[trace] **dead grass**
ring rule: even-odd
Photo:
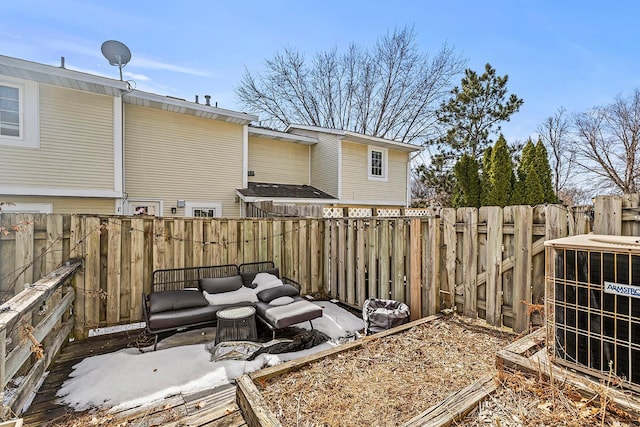
[[[636,419],[615,407],[613,403],[606,399],[607,385],[603,383],[596,398],[588,399],[581,396],[578,391],[562,383],[553,383],[540,377],[530,378],[518,372],[514,373],[501,372],[495,377],[500,383],[498,390],[483,401],[464,419],[454,425],[469,427],[485,427],[489,426],[514,427],[563,426],[571,427],[586,426],[619,427],[636,426],[640,424],[640,419]]]
[[[284,426],[385,426],[398,425],[408,420],[483,376],[495,371],[495,353],[516,337],[498,330],[481,327],[476,323],[453,316],[415,327],[405,332],[366,343],[363,347],[316,362],[298,371],[272,379],[266,383],[261,391],[271,410]]]

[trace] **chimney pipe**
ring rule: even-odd
[[[215,105],[216,109],[218,107],[218,103],[216,100]]]
[[[211,105],[210,102],[211,96],[209,95],[204,95],[206,102],[205,101],[206,106],[210,106]]]
[[[60,68],[64,69],[65,67],[65,57],[63,56],[61,56],[61,63]]]
[[[199,102],[199,96],[197,95],[195,95],[195,103],[198,104]]]

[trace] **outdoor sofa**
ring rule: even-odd
[[[256,315],[275,335],[275,331],[302,322],[309,321],[322,316],[323,309],[299,296],[300,286],[294,280],[279,276],[279,271],[271,261],[237,265],[233,264],[224,265],[155,270],[152,275],[151,294],[143,294],[143,312],[146,331],[154,337],[154,351],[160,335],[168,335],[178,330],[216,324],[216,313],[226,308],[242,306],[252,306],[256,308]]]

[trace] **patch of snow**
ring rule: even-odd
[[[313,303],[319,306],[323,309],[323,317],[312,320],[313,328],[328,335],[333,341],[339,343],[351,338],[359,336],[358,332],[365,328],[365,322],[360,318],[355,316],[346,310],[331,302],[327,301],[314,301]],[[294,325],[298,327],[310,330],[311,326],[308,321]]]
[[[333,347],[335,343],[327,342],[312,348],[296,352],[277,354],[262,354],[252,361],[240,360],[223,360],[211,363],[211,355],[204,344],[181,345],[186,341],[175,338],[173,343],[166,341],[162,349],[160,342],[158,351],[143,352],[130,348],[107,354],[89,357],[74,366],[70,377],[57,392],[61,402],[79,411],[95,408],[110,408],[114,411],[147,406],[179,393],[193,393],[230,383],[243,374],[253,372],[267,366],[272,366]],[[323,332],[336,341],[355,335],[365,327],[362,320],[336,305],[325,301],[313,302],[323,307],[323,317],[313,320],[314,328]],[[194,339],[210,341],[215,334],[209,331],[191,332]],[[296,326],[308,327],[307,323]]]

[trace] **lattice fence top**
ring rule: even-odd
[[[323,209],[323,217],[326,218],[342,218],[343,216],[343,209],[341,208],[330,207],[326,207],[324,208]]]
[[[433,209],[425,208],[409,208],[405,209],[405,216],[422,216],[429,217],[433,214]]]
[[[380,217],[398,217],[402,215],[401,209],[397,208],[398,209],[378,209],[377,212],[377,216]]]
[[[351,217],[371,217],[374,211],[370,208],[349,208],[348,211],[348,216]]]

